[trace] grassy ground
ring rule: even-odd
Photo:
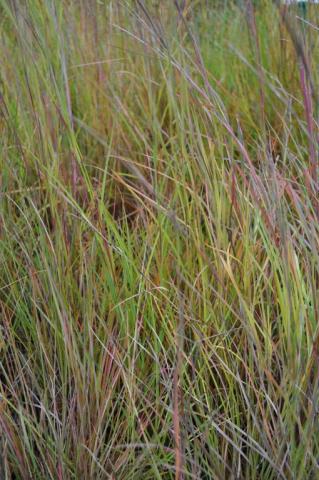
[[[292,10],[284,17],[270,1],[242,2],[242,7],[215,1],[134,1],[0,0],[0,367],[0,479],[108,479],[119,480],[186,479],[319,479],[318,364],[319,359],[318,96],[318,10],[312,5],[304,22]]]

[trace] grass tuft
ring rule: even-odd
[[[313,3],[302,17],[298,6],[286,7],[276,2],[132,1],[0,0],[0,266],[0,478],[30,480],[108,479],[112,480],[195,479],[319,479],[318,393],[319,326],[318,73],[317,69],[319,9]]]

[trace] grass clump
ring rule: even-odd
[[[319,252],[317,46],[318,9],[312,5],[303,19],[295,8],[280,7],[270,2],[181,2],[29,0],[25,2],[1,0],[0,190],[0,380],[0,478],[9,479],[259,479],[319,479],[318,390],[318,292]]]

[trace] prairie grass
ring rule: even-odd
[[[0,478],[28,480],[109,479],[117,480],[190,479],[319,479],[318,371],[319,351],[318,47],[319,9],[310,5],[305,19],[295,7],[280,9],[270,1],[251,2],[118,0],[0,0],[0,149]]]

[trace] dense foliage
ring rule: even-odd
[[[319,479],[318,390],[319,331],[318,68],[319,11],[311,5],[305,18],[269,1],[222,2],[188,1],[0,0],[0,113],[0,479],[112,479],[116,480],[191,479]]]

